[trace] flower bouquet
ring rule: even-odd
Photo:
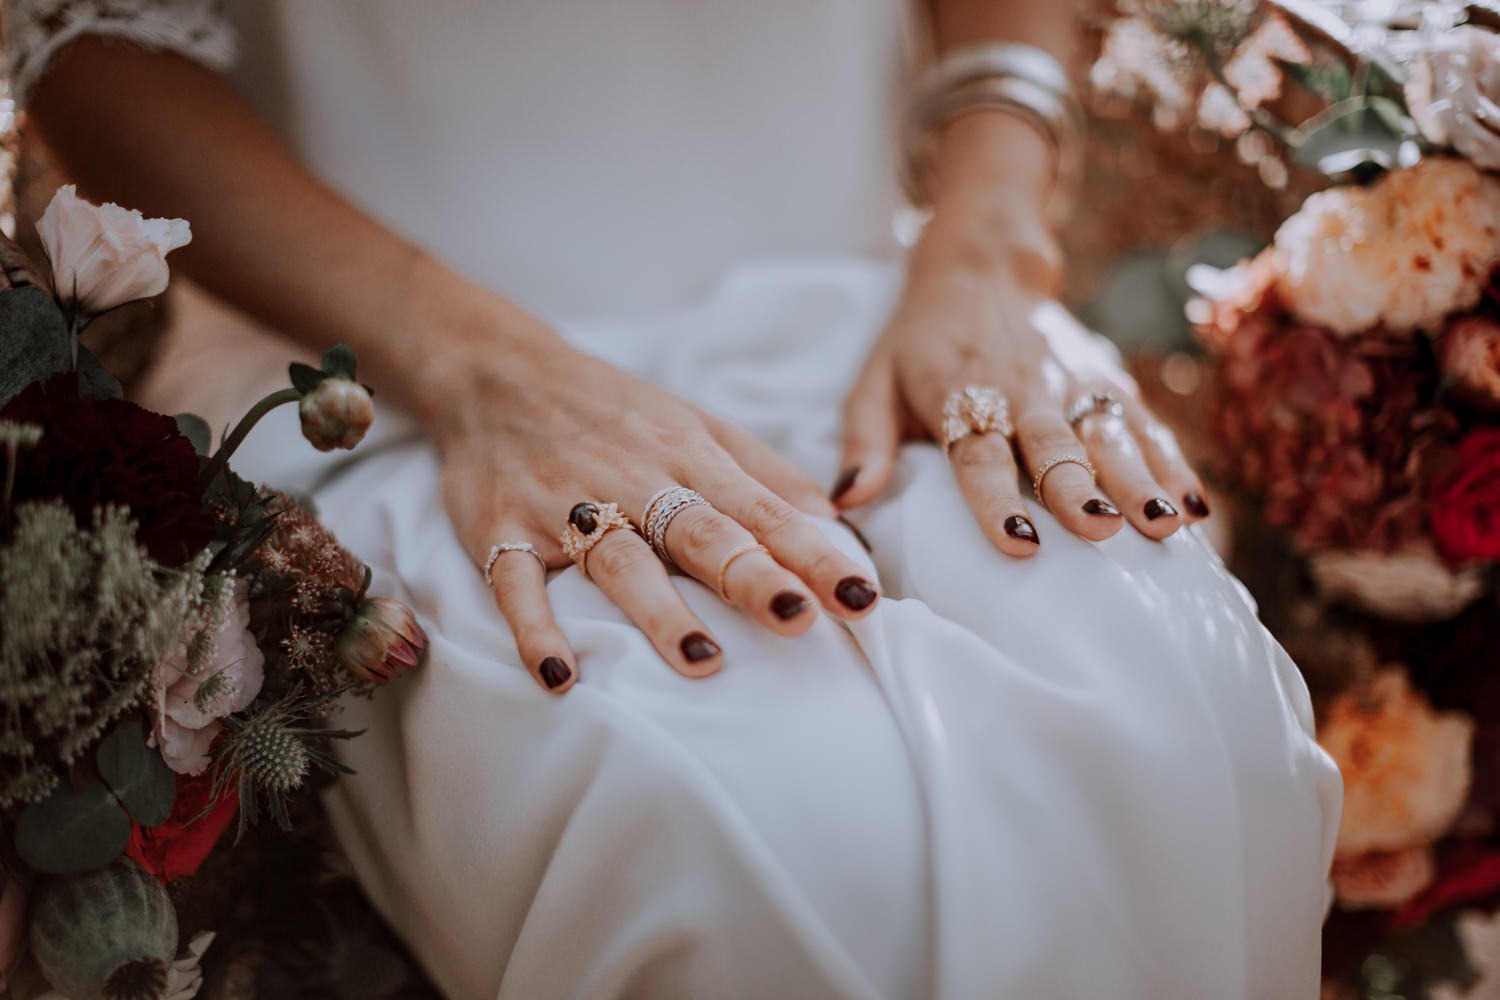
[[[184,939],[167,885],[195,872],[231,824],[242,830],[266,813],[285,828],[291,800],[320,774],[344,772],[329,744],[358,735],[329,726],[342,695],[365,692],[416,666],[428,640],[409,608],[368,592],[370,573],[293,497],[246,482],[229,470],[228,459],[255,421],[276,405],[298,402],[304,435],[319,449],[354,447],[374,418],[369,391],[355,380],[355,356],[341,345],[325,353],[321,368],[292,364],[290,386],[263,399],[211,452],[209,428],[195,417],[154,414],[121,398],[120,387],[79,344],[78,334],[98,315],[166,289],[166,254],[191,239],[182,220],[152,220],[113,205],[93,206],[64,186],[37,223],[46,259],[32,262],[15,244],[0,237],[0,706],[0,993],[23,996],[27,971],[38,972],[55,997],[156,1000],[196,996],[202,977],[197,965],[211,934]]]
[[[1228,140],[1270,187],[1284,184],[1293,170],[1318,175],[1335,186],[1309,196],[1260,254],[1225,272],[1199,265],[1187,277],[1199,297],[1188,305],[1214,375],[1208,407],[1217,474],[1237,500],[1236,550],[1271,624],[1302,665],[1317,700],[1319,740],[1344,772],[1346,800],[1333,869],[1335,904],[1324,940],[1330,995],[1432,995],[1476,980],[1466,943],[1486,931],[1500,895],[1500,685],[1494,669],[1500,630],[1500,175],[1500,36],[1490,31],[1489,11],[1450,3],[1370,3],[1335,5],[1237,0],[1136,1],[1110,27],[1092,79],[1119,96],[1149,100],[1157,124]]]

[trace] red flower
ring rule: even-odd
[[[134,826],[125,852],[165,884],[193,873],[200,867],[236,814],[238,803],[238,781],[226,782],[218,798],[214,799],[212,770],[194,776],[178,774],[176,784],[176,793],[171,814],[165,823],[151,829]]]
[[[1457,471],[1434,490],[1430,520],[1431,530],[1439,549],[1447,558],[1457,561],[1477,559],[1500,560],[1500,428],[1487,427],[1470,431],[1460,442],[1457,449]]]
[[[80,392],[77,373],[64,373],[27,387],[0,410],[0,417],[42,426],[44,435],[36,446],[20,450],[16,464],[15,501],[62,499],[73,511],[81,527],[90,526],[95,508],[109,504],[127,507],[137,523],[137,539],[153,560],[167,567],[179,567],[205,548],[215,535],[214,518],[204,510],[196,485],[200,461],[190,441],[180,433],[174,420],[123,400],[94,398]]]

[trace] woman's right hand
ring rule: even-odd
[[[816,484],[747,433],[634,376],[577,351],[540,326],[522,336],[507,335],[504,346],[454,353],[427,397],[441,399],[424,421],[443,454],[445,499],[457,533],[478,567],[483,568],[495,543],[530,542],[552,569],[569,564],[559,541],[575,504],[614,504],[639,527],[651,496],[667,486],[682,485],[700,493],[709,503],[685,508],[671,520],[664,546],[675,564],[767,628],[787,636],[803,634],[817,619],[816,605],[848,620],[870,612],[877,598],[877,586],[868,573],[829,542],[813,519],[837,514]],[[720,669],[725,653],[712,633],[683,601],[648,542],[633,530],[611,530],[585,555],[585,572],[643,631],[666,661],[684,676],[703,677]],[[564,693],[578,677],[577,659],[550,611],[541,565],[525,551],[506,551],[493,561],[494,598],[511,627],[523,662],[546,689]]]

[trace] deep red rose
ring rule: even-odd
[[[1389,931],[1396,933],[1419,926],[1436,913],[1461,905],[1481,905],[1500,895],[1500,853],[1488,845],[1475,842],[1462,842],[1453,846],[1438,863],[1438,875],[1429,886],[1392,915]]]
[[[198,870],[236,814],[238,803],[238,782],[232,780],[226,783],[217,800],[213,799],[213,777],[210,769],[196,776],[178,774],[176,781],[176,793],[171,813],[166,822],[156,827],[144,828],[135,823],[125,852],[165,884],[191,874]]]
[[[1470,431],[1459,443],[1457,449],[1457,470],[1434,489],[1430,525],[1436,544],[1445,557],[1458,562],[1477,559],[1500,560],[1500,428],[1488,427]]]
[[[0,409],[0,417],[40,425],[44,433],[38,445],[18,451],[14,500],[62,499],[72,509],[81,528],[91,525],[95,508],[109,503],[127,507],[137,523],[137,539],[153,560],[166,567],[178,567],[203,550],[215,535],[215,522],[204,509],[196,485],[200,461],[190,441],[180,433],[174,420],[123,400],[93,398],[80,392],[76,373],[65,373],[29,386]]]

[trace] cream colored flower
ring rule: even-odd
[[[1488,914],[1478,910],[1467,910],[1460,915],[1455,924],[1457,935],[1463,949],[1465,959],[1477,972],[1479,981],[1461,989],[1449,984],[1434,985],[1429,993],[1430,1000],[1500,1000],[1500,913]]]
[[[1319,550],[1309,557],[1309,569],[1320,594],[1389,620],[1413,623],[1444,621],[1456,616],[1483,593],[1484,581],[1477,567],[1455,572],[1448,569],[1429,546],[1415,546],[1393,553],[1362,550]]]
[[[1240,104],[1249,108],[1255,108],[1281,97],[1284,64],[1307,65],[1312,61],[1312,54],[1304,42],[1282,17],[1273,14],[1265,18],[1224,67],[1224,78],[1234,90]]]
[[[250,705],[259,694],[264,680],[264,657],[249,630],[248,584],[238,578],[227,592],[213,627],[211,642],[197,663],[190,663],[189,648],[193,636],[184,637],[158,669],[152,713],[154,724],[152,739],[168,765],[177,773],[200,774],[210,763],[209,749],[222,728],[219,720]]]
[[[363,385],[344,378],[327,378],[301,399],[298,407],[303,436],[318,450],[351,449],[357,446],[373,423],[374,409],[370,392]]]
[[[1336,898],[1343,909],[1392,909],[1401,906],[1431,884],[1436,872],[1435,860],[1430,846],[1423,845],[1390,852],[1370,852],[1334,859],[1331,874]]]
[[[1456,399],[1472,407],[1489,410],[1500,408],[1500,325],[1487,316],[1465,316],[1451,323],[1435,343],[1437,359],[1443,372],[1454,380],[1451,391]]]
[[[1412,115],[1424,137],[1438,146],[1448,146],[1484,169],[1500,169],[1500,68],[1500,36],[1481,28],[1465,25],[1439,35],[1434,45],[1418,55],[1411,64],[1404,94]]]
[[[1487,275],[1500,259],[1500,181],[1463,160],[1430,157],[1413,168],[1389,172],[1370,188],[1342,187],[1315,193],[1279,229],[1274,240],[1281,270],[1277,287],[1291,310],[1304,321],[1326,325],[1339,335],[1353,335],[1380,324],[1395,333],[1438,329],[1446,316],[1472,307],[1479,301]]]
[[[1403,669],[1394,666],[1380,671],[1366,684],[1344,692],[1329,705],[1319,726],[1318,741],[1340,767],[1345,787],[1343,818],[1337,837],[1336,856],[1346,858],[1373,852],[1393,852],[1429,844],[1447,832],[1457,817],[1468,793],[1474,721],[1463,712],[1435,712],[1424,696],[1413,689]]]
[[[56,192],[37,225],[47,257],[51,263],[55,291],[59,299],[87,318],[132,301],[160,294],[168,285],[169,271],[165,261],[166,254],[191,242],[189,223],[180,219],[145,219],[140,212],[107,203],[99,207],[77,196],[75,185],[65,185]]]

